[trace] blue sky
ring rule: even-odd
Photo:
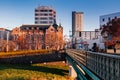
[[[120,12],[120,0],[0,0],[0,27],[2,27],[12,29],[15,27],[18,27],[23,24],[34,24],[34,9],[39,5],[49,6],[53,6],[57,13],[57,23],[61,23],[64,29],[64,34],[69,34],[69,29],[70,31],[72,26],[71,21],[71,15],[72,11],[77,11],[84,12],[84,30],[88,30],[86,31],[97,29],[95,28],[99,28],[99,16],[112,13],[119,12]]]

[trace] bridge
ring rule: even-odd
[[[69,73],[71,76],[76,78],[76,80],[120,80],[120,55],[114,54],[109,54],[96,52],[86,51],[79,50],[73,49],[68,49],[64,52],[58,52],[60,53],[53,52],[49,52],[44,54],[38,53],[39,54],[34,53],[33,55],[33,53],[29,55],[23,55],[8,57],[9,56],[5,57],[0,57],[0,63],[4,63],[17,64],[30,64],[39,63],[48,62],[61,61],[65,61],[66,59],[66,63],[69,64]]]

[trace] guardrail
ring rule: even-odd
[[[78,57],[76,56],[76,54],[73,54],[67,51],[68,54],[67,54],[67,59],[73,67],[77,74],[77,78],[78,80],[100,80],[100,78],[93,73],[83,65],[81,64],[81,62],[78,61]],[[81,71],[80,68],[83,70]],[[82,71],[84,71],[82,72]],[[78,66],[79,66],[79,67]],[[83,73],[84,72],[84,73]]]
[[[98,75],[99,75],[99,77],[105,80],[120,80],[120,55],[107,54],[103,53],[91,52],[89,51],[87,52],[79,50],[75,50],[71,49],[73,50],[67,50],[67,53],[70,55],[79,62],[85,66],[93,72]]]

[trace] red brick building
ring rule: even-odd
[[[15,28],[13,29],[11,35],[12,33],[12,39],[15,43],[17,46],[17,48],[15,49],[20,50],[31,50],[46,49],[57,49],[55,50],[62,49],[63,47],[63,28],[60,24],[59,27],[57,24],[49,25],[43,25],[35,24],[33,25],[23,25],[17,28]]]

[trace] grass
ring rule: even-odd
[[[34,64],[30,66],[26,65],[16,65],[0,64],[0,80],[72,80],[68,75],[68,65],[67,67],[64,63],[60,62],[57,62],[59,63],[55,63],[39,64]]]

